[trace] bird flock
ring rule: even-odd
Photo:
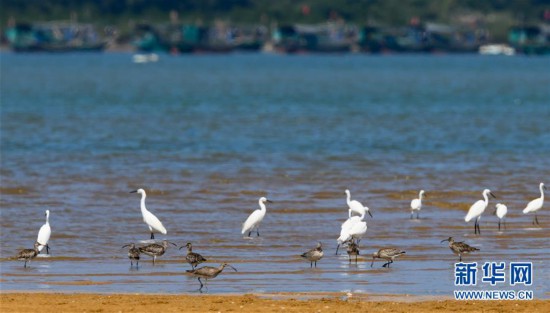
[[[337,240],[336,256],[341,245],[345,245],[350,264],[354,256],[356,264],[360,254],[359,245],[361,240],[367,233],[366,215],[373,216],[370,209],[357,200],[352,200],[350,191],[345,189],[346,201],[348,208],[348,218],[342,223],[340,234]],[[197,278],[200,284],[199,292],[206,286],[208,280],[216,277],[227,267],[237,271],[234,267],[224,262],[218,267],[205,266],[197,269],[198,264],[208,261],[202,255],[193,251],[192,243],[188,242],[178,249],[187,248],[185,260],[192,268],[186,272]],[[130,261],[130,266],[138,268],[141,253],[150,256],[154,265],[158,257],[164,255],[170,244],[176,247],[178,245],[165,239],[159,243],[155,242],[137,247],[134,243],[126,244],[122,248],[128,247],[128,257]],[[49,242],[52,231],[49,223],[50,211],[45,211],[46,223],[40,227],[37,238],[32,249],[24,249],[18,252],[16,259],[25,261],[24,267],[46,247],[46,255],[50,254]],[[251,213],[242,225],[241,234],[247,236],[243,238],[251,238],[252,233],[256,231],[256,237],[260,236],[259,228],[267,212],[266,203],[273,203],[265,197],[258,199],[259,208]],[[143,221],[148,226],[150,233],[150,239],[154,239],[154,233],[167,234],[167,230],[159,219],[147,209],[145,203],[146,193],[142,188],[129,192],[141,194],[141,201],[140,205]],[[497,198],[488,188],[482,192],[483,199],[475,202],[468,211],[464,219],[466,223],[474,220],[474,234],[481,234],[479,223],[481,217],[489,205],[489,196]],[[389,268],[396,258],[407,253],[400,249],[392,247],[384,247],[373,253],[371,267],[377,258],[387,261],[381,266]],[[529,202],[523,211],[524,214],[534,214],[533,225],[540,225],[538,220],[537,213],[543,206],[545,185],[541,182],[539,186],[540,197]],[[441,243],[447,241],[451,251],[458,256],[461,262],[463,255],[480,250],[463,242],[457,242],[451,236],[441,241]],[[310,262],[310,268],[317,267],[317,262],[323,258],[324,254],[321,241],[316,246],[300,255],[304,259]],[[421,189],[417,198],[412,200],[410,206],[410,219],[419,219],[425,191]],[[498,217],[498,229],[501,230],[501,225],[506,229],[505,218],[508,211],[507,206],[501,203],[497,203],[493,214]]]

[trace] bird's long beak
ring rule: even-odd
[[[494,198],[496,199],[496,196],[491,192],[490,191],[490,195]]]
[[[129,244],[122,246],[121,249],[127,247],[131,245]]]
[[[446,240],[443,240],[439,243],[442,243],[446,241],[449,241],[449,239],[444,239]]]
[[[186,246],[182,246],[178,249],[180,250]]]
[[[178,245],[172,242],[168,242],[171,244],[175,246],[176,248],[177,246]]]
[[[367,211],[371,218],[373,218],[373,216],[371,212],[369,211],[371,210]]]
[[[236,272],[238,272],[237,269],[232,266],[228,264],[226,265],[231,268]]]
[[[130,191],[129,193],[137,193],[137,190],[132,190],[134,191]]]
[[[546,185],[543,185],[543,189],[547,190],[547,189]]]
[[[271,203],[272,203],[274,202],[270,200],[266,200],[266,202]]]

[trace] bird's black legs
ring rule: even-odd
[[[419,210],[417,213],[417,217],[415,218],[420,219],[419,216]]]
[[[313,268],[313,262],[310,262],[310,268]]]
[[[249,238],[251,236],[251,232],[253,231],[249,231],[248,236]]]
[[[535,212],[535,216],[533,224],[540,225],[537,217],[537,215]]]
[[[357,255],[356,253],[355,262],[357,266]]]
[[[24,269],[25,267],[26,269],[27,261],[25,261],[24,265]]]
[[[412,210],[411,213],[410,217],[411,221],[413,218],[413,214],[414,214]]]
[[[479,221],[477,218],[474,225],[475,230],[475,234],[481,234],[479,223]]]
[[[255,229],[257,230],[257,236],[259,237],[260,236],[259,232],[259,228]]]
[[[461,254],[459,254],[459,262],[461,262],[462,261]]]
[[[154,234],[155,233],[151,232],[151,236],[150,239],[154,239]]]
[[[199,276],[198,278],[198,282],[199,280],[200,286],[199,291],[202,290],[203,286],[203,284]]]
[[[335,255],[338,255],[338,252],[340,244],[338,244],[337,247]]]
[[[501,228],[501,222],[499,219],[498,225],[498,229],[500,232]]]
[[[314,262],[315,264],[315,269],[317,266],[316,265],[316,261]]]

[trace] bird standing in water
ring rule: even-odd
[[[34,244],[34,248],[32,249],[24,249],[18,252],[17,256],[16,256],[18,260],[23,260],[25,261],[24,265],[25,269],[28,261],[30,263],[31,260],[36,257],[39,251],[39,247],[42,243],[36,242]]]
[[[462,259],[462,254],[465,254],[476,251],[479,251],[480,249],[473,247],[472,247],[467,244],[463,242],[455,242],[453,238],[449,237],[450,238],[441,241],[441,243],[448,241],[449,243],[449,247],[454,254],[458,254],[459,256],[459,260],[461,263]]]
[[[189,241],[186,245],[179,248],[180,250],[185,247],[187,247],[187,251],[186,260],[192,267],[194,270],[196,266],[201,263],[207,261],[203,256],[197,253],[192,252],[192,245]]]
[[[314,248],[302,254],[301,257],[306,259],[311,262],[310,263],[310,267],[314,267],[313,266],[314,263],[316,268],[316,266],[317,261],[318,261],[322,258],[324,254],[322,249],[322,245],[321,242],[318,242],[317,246]]]
[[[238,271],[232,266],[226,263],[222,263],[219,267],[215,267],[205,266],[197,269],[187,270],[187,272],[198,278],[200,285],[199,291],[201,291],[203,287],[204,286],[206,286],[207,282],[208,279],[212,279],[216,277],[222,272],[225,267],[228,267],[232,268],[236,273]],[[205,279],[205,282],[203,286],[203,284],[201,280],[201,278]]]
[[[137,249],[134,243],[130,244],[129,244],[122,246],[122,248],[129,247],[131,248],[128,251],[128,258],[130,259],[131,263],[131,268],[133,265],[133,261],[136,261],[136,268],[138,268],[139,267],[140,251],[138,247]]]
[[[164,240],[163,239],[162,244],[153,243],[139,248],[140,253],[144,253],[145,254],[153,257],[153,264],[155,264],[156,258],[156,257],[161,256],[164,254],[168,247],[168,243],[169,243],[177,247],[177,245],[171,242],[166,241],[168,240]]]
[[[383,264],[382,268],[383,267],[390,267],[390,264],[394,262],[394,259],[406,253],[407,252],[394,248],[383,248],[378,251],[379,252],[374,252],[372,261],[371,266],[372,268],[375,258],[379,258],[384,259],[389,262]]]
[[[158,218],[149,211],[147,209],[145,205],[146,194],[143,189],[140,189],[129,192],[132,193],[137,193],[141,194],[141,211],[144,222],[148,225],[151,235],[150,239],[154,239],[154,231],[159,232],[165,235],[167,234],[167,230],[163,225]]]
[[[249,238],[252,232],[255,228],[257,233],[258,238],[260,236],[259,231],[259,227],[262,221],[266,214],[266,209],[265,202],[272,203],[272,202],[264,197],[260,197],[259,202],[260,209],[256,210],[252,213],[243,224],[242,231],[243,236],[247,231]]]
[[[422,202],[425,191],[424,190],[420,190],[418,198],[411,201],[411,212],[410,219],[413,219],[413,214],[415,210],[416,212],[416,219],[419,219],[419,213],[422,207]]]
[[[355,255],[355,262],[357,265],[357,258],[359,254],[360,250],[359,252],[358,244],[356,243],[352,240],[351,239],[348,243],[347,248],[347,253],[349,258],[349,262],[351,265],[351,256],[354,255]]]
[[[540,197],[529,202],[525,209],[523,211],[524,214],[534,212],[535,215],[533,221],[533,225],[539,225],[539,222],[537,216],[537,211],[541,209],[543,207],[544,199],[544,190],[546,189],[545,184],[541,182],[539,186],[540,194],[541,192],[541,197]]]

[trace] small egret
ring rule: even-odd
[[[154,239],[154,231],[156,231],[166,235],[167,231],[163,225],[158,218],[149,211],[147,209],[145,205],[146,194],[143,189],[140,189],[129,192],[132,193],[138,193],[142,195],[141,200],[141,210],[144,222],[148,225],[151,235],[150,239]]]
[[[189,241],[186,245],[179,248],[180,250],[186,246],[187,250],[186,260],[192,267],[193,270],[196,266],[201,263],[207,261],[203,256],[197,253],[192,252],[192,245]]]
[[[475,225],[474,223],[475,234],[480,234],[479,219],[480,221],[481,216],[487,207],[489,202],[488,197],[489,193],[493,198],[496,198],[494,194],[488,189],[485,189],[482,194],[483,194],[484,200],[479,200],[472,205],[469,210],[466,216],[465,217],[465,222],[469,222],[471,220],[475,218]]]
[[[248,231],[248,238],[255,227],[258,236],[260,236],[259,232],[259,228],[260,224],[265,216],[266,212],[266,208],[265,204],[266,202],[273,203],[264,197],[260,197],[259,202],[260,209],[256,210],[252,213],[243,224],[242,231],[243,236]]]
[[[413,215],[414,211],[416,211],[417,219],[419,219],[419,213],[422,207],[422,200],[425,192],[424,190],[420,190],[418,198],[411,201],[411,212],[410,219],[413,219]]]
[[[28,261],[30,264],[31,259],[35,258],[37,255],[39,251],[39,249],[38,249],[41,244],[39,242],[35,242],[34,247],[33,249],[24,249],[18,252],[17,256],[16,256],[18,260],[23,260],[25,261],[24,266],[26,269],[26,265]]]
[[[338,254],[339,246],[344,243],[352,239],[356,239],[358,244],[361,239],[366,233],[367,229],[367,222],[363,221],[361,217],[357,216],[352,216],[342,224],[340,236],[337,240],[338,246],[337,245],[336,255]]]
[[[219,267],[215,267],[205,266],[198,269],[187,270],[187,272],[198,278],[200,285],[199,291],[201,291],[203,287],[204,286],[206,286],[207,282],[208,279],[212,279],[216,277],[222,272],[225,267],[229,267],[232,268],[236,273],[238,269],[236,269],[232,266],[226,263],[222,263]],[[201,278],[205,279],[205,282],[203,286],[203,284],[201,280]]]
[[[314,263],[316,268],[316,266],[317,261],[318,261],[322,258],[324,254],[322,249],[322,245],[321,242],[318,242],[317,246],[314,248],[302,254],[301,253],[301,257],[306,259],[311,262],[310,263],[310,267],[312,268]]]
[[[497,203],[495,213],[498,218],[499,218],[498,226],[499,232],[501,228],[501,222],[503,222],[503,225],[505,229],[504,217],[505,217],[507,213],[507,209],[506,205],[499,203]]]
[[[131,268],[133,265],[133,261],[136,261],[136,268],[138,268],[139,267],[140,251],[135,245],[133,242],[132,244],[128,244],[121,247],[123,248],[128,247],[130,247],[128,253],[128,258],[130,259],[131,263]]]
[[[448,241],[449,243],[449,247],[454,254],[458,254],[459,256],[459,262],[463,261],[462,260],[461,258],[463,253],[464,254],[465,254],[476,251],[479,251],[479,249],[474,247],[472,247],[467,244],[463,242],[455,242],[453,238],[449,237],[450,238],[441,241],[441,243]]]
[[[347,196],[346,199],[347,204],[349,208],[349,217],[351,217],[353,212],[354,213],[359,214],[363,218],[366,214],[367,213],[372,217],[373,217],[368,207],[362,205],[359,201],[355,200],[351,200],[350,190],[346,189],[345,192]]]
[[[351,256],[354,255],[355,255],[355,262],[357,265],[357,258],[360,253],[358,246],[359,245],[352,240],[350,240],[349,242],[348,240],[347,253],[349,258],[349,262],[351,265]]]
[[[373,267],[374,262],[375,258],[379,258],[384,259],[389,262],[383,264],[382,268],[383,267],[390,267],[390,264],[394,262],[394,259],[406,253],[407,252],[394,248],[383,248],[378,251],[379,252],[374,252],[373,255],[372,264],[371,262],[371,267]]]
[[[166,241],[168,240],[164,240],[163,239],[162,244],[153,243],[139,248],[140,253],[144,253],[145,254],[153,257],[153,264],[155,264],[156,258],[158,256],[162,256],[166,251],[168,247],[168,243],[169,243],[177,247],[177,245],[171,242]]]
[[[533,225],[537,224],[538,226],[539,224],[537,217],[537,211],[541,209],[543,207],[544,197],[544,190],[546,189],[545,184],[541,182],[539,186],[540,191],[541,193],[541,197],[533,200],[529,202],[527,206],[523,211],[524,215],[525,214],[533,212],[535,213],[535,216],[533,220]]]
[[[50,212],[51,211],[47,210],[45,212],[46,220],[45,224],[42,225],[38,233],[37,239],[36,241],[41,243],[42,245],[39,246],[38,251],[41,252],[45,245],[46,249],[46,253],[49,254],[49,247],[48,243],[51,235],[51,228],[49,222],[49,218]]]

